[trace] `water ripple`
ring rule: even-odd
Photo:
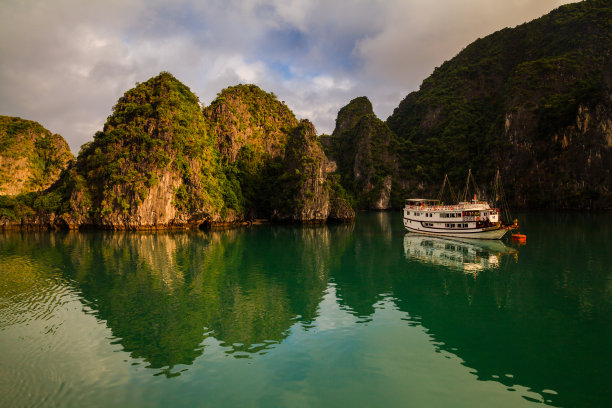
[[[5,257],[0,262],[0,315],[0,331],[14,325],[21,325],[40,320],[47,321],[51,320],[58,309],[63,307],[71,298],[71,287],[66,285],[59,275],[59,271],[49,271],[42,266],[20,257]]]

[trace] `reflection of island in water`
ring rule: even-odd
[[[328,227],[298,228],[282,227],[188,233],[109,233],[105,232],[54,234],[4,235],[0,241],[5,248],[14,247],[22,255],[2,258],[5,269],[23,270],[23,264],[33,266],[32,274],[17,274],[20,283],[29,275],[36,276],[38,270],[55,270],[66,285],[70,285],[97,318],[103,321],[111,329],[116,342],[135,359],[143,359],[149,367],[169,376],[176,375],[177,365],[190,365],[205,352],[205,340],[211,336],[231,355],[242,357],[264,352],[287,337],[289,329],[298,321],[308,327],[318,315],[318,308],[328,284],[328,269],[331,253],[339,250],[352,226],[334,227],[334,241]],[[30,285],[25,282],[21,285],[11,284],[12,291],[19,291],[13,298],[22,300],[6,307],[7,316],[24,302],[40,296],[40,291],[29,290]],[[39,314],[50,313],[48,304]]]
[[[469,273],[476,273],[484,270],[500,268],[502,257],[512,255],[517,259],[518,255],[517,249],[508,246],[499,240],[452,239],[428,236],[411,233],[406,233],[404,240],[404,250],[406,258],[424,263],[447,267]]]

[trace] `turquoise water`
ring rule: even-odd
[[[360,213],[355,224],[324,227],[260,226],[225,231],[174,233],[46,232],[0,232],[0,406],[225,406],[306,407],[310,406],[519,407],[523,406],[612,407],[612,214],[587,215],[530,213],[519,216],[528,244],[452,241],[405,234],[399,213]]]

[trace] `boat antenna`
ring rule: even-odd
[[[451,184],[448,178],[448,174],[445,174],[445,178],[444,179],[443,184],[437,198],[437,200],[441,202],[442,200],[444,190],[446,185],[448,184],[449,189],[451,196],[452,202],[454,203],[458,202],[457,197],[454,192]]]

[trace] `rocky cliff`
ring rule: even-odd
[[[0,116],[0,195],[13,195],[44,190],[57,180],[61,171],[67,167],[69,162],[74,158],[65,140],[59,134],[53,134],[36,122],[14,117]]]
[[[612,37],[611,32],[612,6],[609,1],[592,0],[563,6],[543,17],[512,29],[505,29],[470,44],[453,59],[442,64],[421,86],[419,90],[408,95],[386,122],[399,138],[400,172],[412,195],[432,194],[447,172],[455,183],[463,179],[469,167],[482,181],[492,179],[496,168],[500,168],[511,205],[527,208],[553,208],[594,209],[609,208],[612,197],[612,157],[610,129],[612,82]]]
[[[367,97],[360,97],[353,100],[339,111],[333,136],[322,136],[322,143],[329,158],[335,162],[336,167],[335,171],[340,175],[340,184],[354,199],[358,208],[365,209],[388,209],[392,207],[392,200],[393,186],[399,187],[398,168],[398,158],[395,152],[397,147],[396,137],[386,124],[375,116],[371,103]]]
[[[96,133],[93,140],[82,147],[74,166],[70,168],[48,195],[58,197],[58,205],[46,209],[62,219],[53,221],[74,227],[85,226],[116,229],[141,229],[179,227],[221,220],[230,213],[224,205],[220,179],[216,176],[220,171],[218,156],[206,131],[206,123],[197,98],[189,89],[168,73],[162,73],[126,92],[119,100],[101,132]]]
[[[218,154],[215,150],[212,137],[207,133],[207,123],[201,111],[198,98],[186,87],[169,73],[162,73],[126,92],[118,101],[102,132],[97,133],[92,142],[83,146],[77,160],[74,180],[83,182],[72,190],[70,200],[73,209],[82,208],[90,217],[90,222],[97,226],[113,228],[153,228],[191,225],[221,220],[230,213],[223,201],[221,172]]]
[[[272,219],[277,221],[307,223],[320,223],[328,221],[341,222],[352,221],[356,214],[342,192],[342,188],[336,185],[335,180],[328,175],[329,162],[318,139],[313,124],[307,120],[302,120],[289,137],[284,159],[282,163],[280,176],[275,184],[274,195],[272,201]]]
[[[255,85],[239,85],[225,88],[210,105],[204,109],[217,150],[220,152],[225,176],[231,185],[235,186],[233,196],[227,197],[246,219],[263,218],[270,218],[271,210],[270,198],[274,193],[277,179],[282,171],[282,162],[289,136],[298,124],[296,117],[290,109],[273,94],[265,92]]]
[[[196,227],[209,224],[240,223],[257,217],[272,218],[280,221],[325,222],[330,212],[330,190],[333,198],[333,220],[348,220],[354,217],[349,204],[333,194],[332,184],[326,177],[327,160],[317,141],[314,127],[308,122],[298,124],[293,113],[273,96],[252,85],[232,87],[224,90],[213,104],[203,111],[197,98],[188,88],[169,73],[162,73],[125,93],[116,104],[102,131],[96,133],[93,140],[82,147],[77,160],[64,170],[53,186],[44,192],[24,194],[14,197],[0,196],[0,226],[26,228],[58,228],[155,229]],[[282,195],[284,201],[274,201],[274,208],[271,202]]]
[[[279,221],[298,222],[326,222],[330,212],[330,191],[327,181],[327,159],[317,139],[316,132],[312,123],[306,120],[302,120],[290,136],[283,165],[283,172],[279,180],[277,196],[273,199],[273,208],[272,219]]]

